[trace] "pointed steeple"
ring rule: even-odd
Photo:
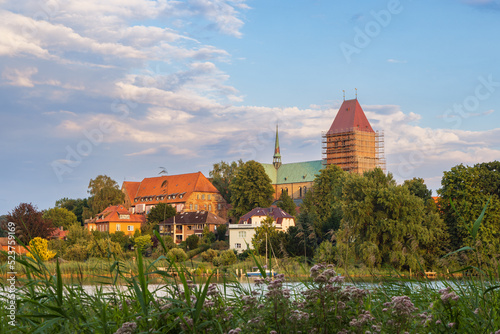
[[[278,169],[281,165],[281,157],[279,143],[278,129],[278,125],[276,125],[276,134],[275,145],[275,149],[273,157],[273,164],[276,169]]]

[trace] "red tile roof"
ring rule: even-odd
[[[175,224],[209,224],[219,225],[227,223],[224,219],[208,211],[197,211],[195,212],[186,212],[180,213],[175,216]],[[172,225],[174,222],[174,217],[170,217],[164,221],[159,223],[161,225]]]
[[[54,230],[49,237],[49,238],[54,239],[60,239],[64,240],[67,236],[69,232],[70,231],[64,230],[62,230],[58,228]]]
[[[139,182],[129,182],[125,181],[122,186],[122,190],[129,198],[131,204],[134,205],[142,203],[146,203],[152,205],[157,204],[161,202],[165,202],[165,196],[172,196],[166,201],[169,203],[177,203],[184,202],[192,192],[203,192],[218,193],[218,191],[206,177],[201,172],[193,173],[146,178]],[[165,184],[164,188],[161,184]]]
[[[329,134],[332,133],[350,132],[355,130],[360,131],[370,132],[374,132],[364,112],[357,99],[351,100],[345,100],[342,104],[328,132]]]
[[[117,205],[115,206],[109,206],[103,211],[97,215],[96,220],[92,223],[116,222],[138,222],[142,223],[146,221],[145,215],[136,214],[132,214],[121,205]],[[120,218],[120,215],[128,215],[130,218]]]

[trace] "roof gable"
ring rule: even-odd
[[[264,208],[258,207],[253,209],[249,212],[241,217],[239,221],[240,224],[245,221],[252,217],[259,216],[270,216],[272,217],[274,221],[276,221],[281,218],[294,218],[294,217],[284,211],[280,208],[275,206],[271,206],[270,208]]]
[[[183,202],[194,192],[203,192],[218,193],[218,191],[213,185],[201,172],[193,173],[146,178],[139,182],[124,182],[122,188],[125,189],[131,203],[134,205],[138,203],[156,204],[160,202],[176,203]]]
[[[175,224],[217,224],[215,225],[225,224],[226,222],[224,219],[208,211],[197,211],[195,212],[184,212],[180,213],[175,216]],[[161,225],[170,224],[174,224],[174,217],[171,217],[160,223]]]
[[[351,100],[345,100],[342,104],[327,134],[334,133],[338,133],[354,131],[354,130],[361,131],[370,132],[374,132],[364,112],[357,99]]]

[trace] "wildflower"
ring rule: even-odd
[[[273,330],[268,333],[270,334],[277,334],[277,331]]]
[[[452,327],[456,324],[454,323],[449,323],[448,326],[449,327],[451,328]]]
[[[477,308],[474,310],[474,314],[477,314],[475,315],[479,314],[479,308]]]
[[[442,324],[442,321],[441,320],[437,320],[436,323],[437,324]]]
[[[113,334],[131,334],[136,330],[137,326],[138,325],[134,322],[126,322],[122,324],[121,328],[120,328]]]

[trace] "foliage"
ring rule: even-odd
[[[55,206],[57,208],[64,208],[74,213],[77,218],[77,221],[82,225],[85,219],[91,217],[90,207],[87,199],[75,199],[63,198],[56,201]]]
[[[426,251],[426,247],[433,246],[441,239],[445,237],[445,227],[442,221],[436,213],[426,213],[422,198],[411,195],[407,187],[396,185],[391,174],[385,175],[382,170],[377,168],[373,171],[367,172],[362,176],[357,174],[349,174],[344,182],[342,207],[343,215],[342,223],[337,242],[341,242],[341,248],[346,251],[349,249],[353,250],[356,257],[372,268],[386,262],[397,269],[404,267],[414,270],[419,269],[421,265],[425,265],[423,256]]]
[[[144,253],[148,248],[152,246],[151,235],[147,234],[149,235],[145,235],[138,237],[134,238],[134,240],[135,248],[139,251]]]
[[[59,208],[55,207],[44,212],[43,214],[43,218],[51,221],[55,227],[63,227],[64,230],[69,230],[70,227],[78,224],[76,215],[72,212],[64,208]]]
[[[271,216],[267,216],[261,223],[261,225],[255,228],[255,233],[252,239],[252,244],[254,249],[258,251],[261,254],[265,254],[266,246],[266,239],[268,242],[272,238],[278,233],[274,225],[274,221]]]
[[[205,262],[212,262],[214,258],[218,256],[218,252],[216,250],[212,249],[209,249],[201,253],[202,260]]]
[[[68,260],[79,261],[84,261],[88,259],[89,255],[88,245],[87,247],[86,245],[79,243],[75,243],[77,244],[69,245],[64,253],[64,259]]]
[[[317,263],[322,263],[333,264],[337,263],[337,259],[338,253],[336,248],[330,241],[326,240],[324,240],[315,251],[314,260]]]
[[[117,243],[112,241],[108,238],[95,239],[95,237],[88,246],[87,250],[89,257],[104,258],[111,258],[115,255],[122,257],[123,255],[122,247]]]
[[[84,244],[88,244],[92,238],[92,234],[88,230],[83,227],[79,226],[71,226],[67,235],[67,240],[66,240],[69,245],[77,244],[78,243]]]
[[[176,215],[177,214],[176,210],[172,205],[164,203],[158,203],[155,207],[151,209],[147,217],[147,222],[156,224]]]
[[[228,266],[237,262],[237,259],[236,255],[233,250],[225,250],[220,253],[218,257],[213,258],[212,262],[214,266],[218,267],[219,266]]]
[[[124,231],[117,231],[115,232],[110,234],[109,236],[111,240],[112,241],[117,243],[121,246],[123,251],[129,250],[133,244],[133,240],[131,236],[126,235]]]
[[[217,240],[216,235],[211,231],[210,230],[208,226],[205,226],[203,230],[203,233],[202,242],[210,245],[211,244]]]
[[[7,216],[7,221],[15,223],[15,234],[22,242],[26,244],[31,240],[37,237],[48,239],[55,229],[51,221],[43,218],[43,212],[38,211],[37,207],[27,203],[22,203],[13,209]]]
[[[227,225],[223,224],[219,224],[221,225],[217,225],[216,232],[216,236],[217,240],[221,241],[225,241],[226,237],[227,229]]]
[[[283,192],[280,197],[279,200],[276,205],[284,211],[289,214],[293,216],[297,215],[296,214],[296,205],[293,200],[288,194],[288,192]]]
[[[213,165],[213,169],[209,173],[210,178],[213,185],[215,186],[227,203],[231,203],[231,194],[230,185],[239,169],[243,166],[243,162],[240,158],[240,160],[229,163],[222,161]]]
[[[66,241],[61,239],[56,239],[48,240],[48,249],[51,251],[55,252],[57,257],[62,258],[64,258],[64,255],[68,246]]]
[[[193,250],[197,248],[199,243],[200,239],[197,235],[193,234],[186,238],[186,243],[189,250]]]
[[[432,190],[428,189],[424,182],[425,182],[424,179],[414,177],[413,179],[404,181],[403,186],[407,187],[411,194],[415,196],[419,197],[425,201],[423,202],[427,202],[427,201],[432,199]]]
[[[475,246],[469,232],[471,223],[478,217],[485,205],[491,197],[484,221],[480,226],[477,241],[484,245],[481,251],[485,261],[493,261],[491,257],[500,252],[500,201],[499,197],[500,177],[500,161],[478,164],[472,167],[460,164],[445,172],[441,182],[442,188],[437,191],[440,196],[439,203],[439,208],[449,231],[452,249],[456,249],[462,246]],[[468,260],[463,258],[464,262]]]
[[[100,175],[93,179],[90,180],[88,188],[88,192],[91,196],[88,201],[93,215],[97,214],[101,212],[109,206],[114,205],[123,204],[125,199],[125,195],[120,189],[116,181],[105,175]]]
[[[172,261],[175,262],[182,262],[187,260],[187,255],[182,249],[178,248],[173,248],[167,253],[166,257]]]
[[[213,243],[212,243],[210,247],[213,249],[218,250],[225,250],[229,248],[229,243],[226,241],[217,241]]]
[[[269,207],[272,203],[274,191],[269,177],[260,163],[251,160],[248,161],[240,167],[229,187],[231,194],[231,202],[233,206],[229,214],[237,219],[243,215],[257,207]]]
[[[27,253],[27,256],[34,258],[37,256],[43,261],[46,261],[52,259],[56,254],[56,253],[49,250],[48,247],[48,241],[45,239],[38,237],[36,237],[31,240],[30,239],[29,246],[30,252]]]
[[[209,248],[209,246],[205,244],[195,249],[189,250],[191,251],[186,252],[187,258],[190,259],[203,252],[208,250]]]

